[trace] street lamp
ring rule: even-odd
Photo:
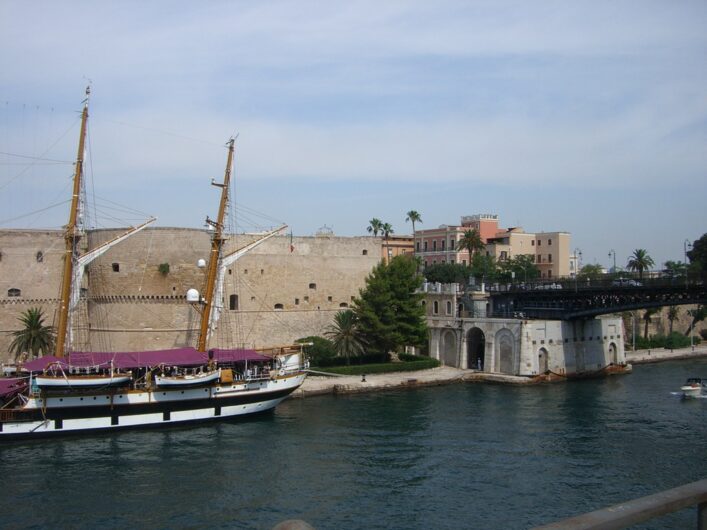
[[[692,248],[692,245],[688,239],[684,239],[684,256],[685,278],[685,286],[687,287],[688,283],[687,256],[687,252],[688,248]]]
[[[616,253],[614,249],[611,249],[609,252],[608,256],[611,257],[612,257],[613,254],[613,268],[611,272],[614,273],[616,272]]]

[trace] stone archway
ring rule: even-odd
[[[441,361],[443,365],[448,366],[457,367],[457,342],[456,333],[451,330],[443,331],[441,343]]]
[[[499,371],[506,374],[515,375],[517,374],[517,367],[516,356],[515,339],[513,333],[508,329],[503,329],[496,333],[495,339],[498,362]]]
[[[549,370],[549,366],[548,351],[544,348],[540,348],[538,352],[538,374],[546,374]]]
[[[612,343],[609,344],[609,351],[608,349],[609,357],[609,363],[614,365],[618,364],[618,359],[617,348],[616,344],[612,342]]]
[[[485,336],[482,330],[478,327],[474,327],[467,332],[467,368],[471,369],[484,370],[485,344]]]

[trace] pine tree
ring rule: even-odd
[[[420,346],[426,342],[427,330],[422,303],[423,295],[415,291],[422,285],[423,278],[417,272],[418,265],[415,259],[409,256],[395,256],[389,263],[382,262],[376,266],[366,280],[366,287],[360,292],[360,296],[354,300],[354,311],[357,317],[360,332],[372,349],[383,354],[393,351],[399,351],[405,346]]]

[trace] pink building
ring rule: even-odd
[[[415,255],[420,257],[425,266],[444,263],[458,263],[466,265],[470,263],[468,251],[458,249],[458,243],[466,231],[474,229],[478,231],[484,244],[490,238],[494,237],[499,230],[498,225],[498,216],[489,214],[479,214],[461,217],[461,225],[454,226],[450,225],[443,225],[436,229],[416,230],[414,235],[415,243]]]

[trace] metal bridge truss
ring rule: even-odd
[[[552,284],[548,287],[507,286],[506,290],[491,292],[492,317],[564,320],[591,318],[599,315],[666,306],[690,304],[707,304],[707,286],[702,282],[685,285],[666,284],[665,282],[655,282],[633,286],[585,286],[570,283],[564,284]]]

